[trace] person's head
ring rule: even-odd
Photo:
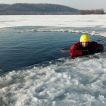
[[[83,34],[80,38],[81,45],[84,47],[87,47],[90,41],[90,39],[88,35],[87,34]]]

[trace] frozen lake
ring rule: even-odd
[[[75,15],[69,16],[71,15],[63,16],[36,16],[0,16],[0,69],[1,67],[0,74],[0,106],[105,106],[106,104],[106,52],[103,53],[98,53],[90,56],[79,58],[73,59],[72,60],[68,54],[66,55],[61,54],[60,50],[63,48],[69,48],[74,42],[78,41],[81,34],[86,33],[90,34],[91,39],[103,44],[106,50],[106,15]]]

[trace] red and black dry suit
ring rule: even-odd
[[[81,42],[78,42],[73,45],[72,46],[70,49],[70,56],[73,58],[86,55],[92,54],[96,53],[101,52],[105,49],[104,48],[102,44],[98,44],[97,42],[92,42],[94,41],[90,42],[89,43],[87,47],[83,47],[81,44]]]

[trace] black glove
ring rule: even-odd
[[[90,54],[89,50],[83,50],[83,54],[85,55],[89,55]]]
[[[90,50],[92,51],[88,50],[83,50],[83,54],[86,55],[94,54],[96,52],[92,50]]]
[[[102,48],[95,50],[95,53],[102,52],[103,52],[103,48]]]

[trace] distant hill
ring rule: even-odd
[[[15,4],[11,4],[13,5],[5,4],[0,4],[0,15],[57,15],[72,14],[78,14],[79,12],[79,10],[77,9],[66,6],[54,4],[32,4],[22,3],[19,3]]]

